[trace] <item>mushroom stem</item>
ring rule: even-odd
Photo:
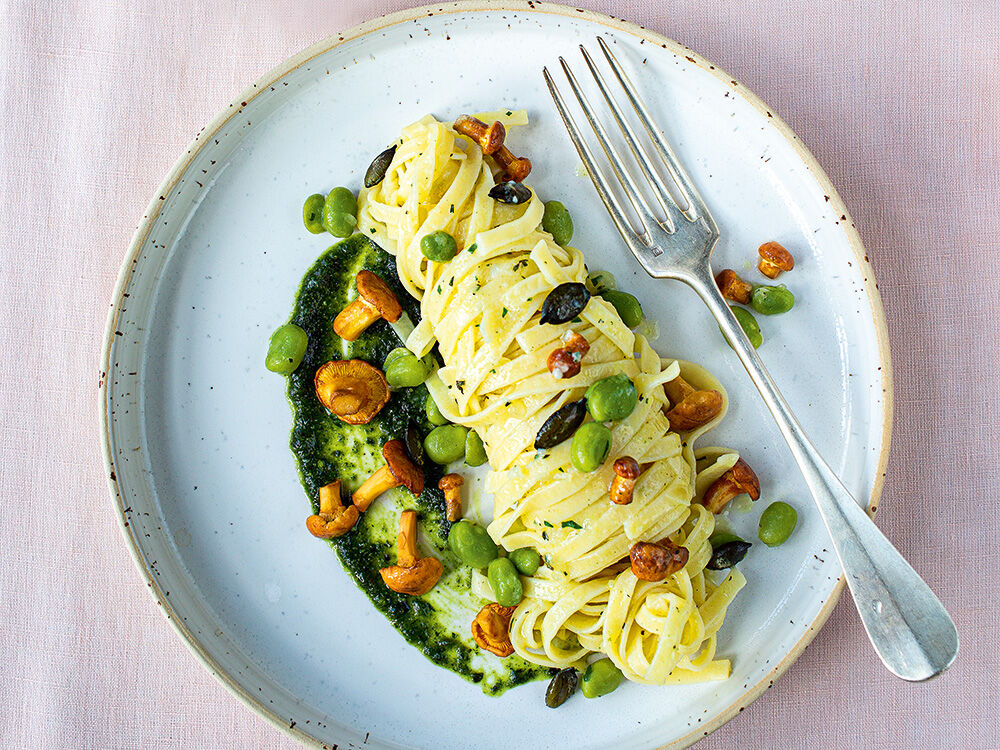
[[[338,508],[342,507],[342,503],[340,493],[340,481],[338,480],[320,488],[318,494],[319,496],[320,514],[331,514]]]
[[[386,491],[402,484],[393,474],[387,463],[370,476],[355,492],[352,497],[354,505],[362,512],[366,511],[373,501]]]
[[[519,182],[526,178],[531,171],[532,167],[531,161],[525,157],[514,157],[513,153],[505,146],[501,146],[492,155],[497,164],[504,172],[505,179],[507,179]]]
[[[362,297],[358,297],[340,312],[335,319],[334,324],[335,332],[345,340],[354,342],[361,334],[365,330],[381,317],[379,311]]]
[[[714,390],[697,390],[681,377],[664,384],[664,390],[673,407],[666,412],[671,431],[686,432],[707,423],[716,417],[722,411],[723,401],[721,393]]]
[[[416,537],[417,529],[417,513],[413,510],[407,510],[402,512],[400,519],[400,526],[397,539],[398,560],[397,564],[404,568],[413,568],[417,561]]]
[[[416,527],[417,515],[415,510],[405,510],[400,517],[400,527],[397,540],[398,556],[398,564],[380,569],[380,574],[386,584],[390,589],[399,593],[416,596],[427,593],[436,583],[444,570],[441,563],[436,557],[418,558],[416,546]]]
[[[452,473],[443,476],[439,481],[438,486],[444,493],[446,505],[446,517],[449,522],[457,522],[462,516],[462,509],[461,488],[464,482],[460,474]]]
[[[495,121],[488,126],[483,122],[474,117],[467,115],[462,115],[453,123],[453,128],[458,132],[470,138],[478,144],[486,155],[492,154],[502,146],[506,134],[505,128],[501,122]]]
[[[664,384],[664,390],[671,404],[675,406],[681,402],[689,395],[695,391],[691,385],[679,375],[676,378]]]
[[[712,484],[705,493],[701,503],[713,514],[719,514],[733,498],[741,494],[748,494],[753,502],[760,497],[760,487],[759,480],[752,468],[740,457],[735,464]]]
[[[610,487],[610,500],[617,505],[626,505],[632,503],[634,487],[640,474],[640,467],[637,461],[631,456],[623,456],[615,461],[613,467],[615,475]]]

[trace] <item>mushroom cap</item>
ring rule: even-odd
[[[309,516],[306,522],[307,529],[313,536],[323,539],[332,539],[348,533],[358,521],[360,514],[357,507],[351,506],[337,508],[333,513],[322,513]]]
[[[360,296],[380,313],[383,318],[390,322],[395,322],[401,317],[402,309],[397,297],[382,278],[368,270],[361,270],[356,277],[356,286]]]
[[[623,456],[615,460],[613,467],[615,474],[626,479],[637,479],[640,473],[640,467],[637,461],[632,456]]]
[[[753,287],[751,284],[745,281],[732,269],[724,269],[715,276],[715,281],[721,292],[724,298],[746,305],[750,304]]]
[[[414,596],[420,596],[430,591],[439,579],[443,571],[443,565],[437,558],[428,557],[417,560],[414,565],[410,567],[392,566],[380,569],[380,574],[387,586],[398,593]]]
[[[464,484],[464,479],[460,474],[454,473],[443,475],[438,483],[438,488],[443,491],[455,488],[460,487]]]
[[[759,246],[758,253],[760,257],[778,267],[785,272],[794,269],[794,259],[790,252],[777,242],[771,241]]]
[[[394,439],[389,441],[383,446],[382,453],[393,476],[415,496],[421,494],[424,488],[424,476],[422,470],[411,461],[402,440]]]
[[[741,494],[748,494],[752,500],[757,500],[760,496],[760,487],[759,480],[752,468],[740,457],[734,465],[721,476],[707,489],[701,502],[711,513],[720,513],[731,499]]]
[[[656,543],[648,542],[636,542],[630,550],[629,558],[632,571],[638,579],[654,582],[660,581],[682,569],[686,565],[689,558],[689,550],[685,547],[676,545],[667,538]]]
[[[495,603],[490,603],[483,607],[472,622],[471,631],[476,642],[483,649],[503,658],[512,655],[514,651],[509,632],[511,619],[517,607],[508,607]]]
[[[389,391],[387,382],[382,372],[363,360],[353,359],[351,360],[333,360],[326,363],[317,370],[314,379],[315,392],[321,403],[342,421],[351,424],[368,424],[389,400]],[[350,401],[344,395],[359,396],[361,403],[357,410],[349,414],[338,413],[342,406]]]
[[[679,403],[667,412],[671,431],[684,432],[701,426],[715,418],[722,411],[723,401],[721,393],[714,390],[701,390],[690,393]]]

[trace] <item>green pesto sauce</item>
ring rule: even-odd
[[[446,520],[443,494],[437,487],[442,468],[426,460],[424,468],[427,488],[416,499],[404,488],[395,488],[376,500],[350,533],[330,542],[355,581],[406,640],[436,664],[482,686],[485,694],[497,696],[514,686],[549,676],[549,671],[513,656],[502,659],[479,649],[471,635],[470,624],[485,602],[470,591],[471,570],[460,563],[445,543],[451,524]],[[359,233],[329,248],[312,266],[302,280],[290,320],[308,333],[308,348],[300,367],[288,378],[288,395],[294,418],[290,445],[298,464],[301,481],[315,513],[318,509],[318,488],[339,478],[348,492],[353,492],[368,476],[382,466],[381,446],[390,439],[401,438],[411,423],[424,435],[432,428],[425,415],[426,388],[422,386],[394,391],[389,401],[369,425],[349,425],[332,416],[316,398],[313,381],[316,370],[328,360],[358,358],[380,367],[389,351],[403,344],[390,325],[380,319],[353,342],[344,341],[333,332],[333,320],[355,295],[354,278],[364,268],[382,277],[393,289],[412,322],[419,321],[419,305],[399,283],[393,258]],[[436,586],[425,596],[412,597],[391,591],[383,583],[378,569],[395,563],[399,512],[410,507],[418,511],[422,556],[432,555],[441,560],[445,571]]]

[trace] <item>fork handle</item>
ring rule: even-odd
[[[892,672],[903,679],[913,681],[925,680],[942,672],[953,662],[958,650],[958,637],[955,625],[937,597],[882,533],[840,481],[807,437],[714,282],[709,268],[704,273],[681,279],[691,286],[708,306],[766,403],[807,483],[830,535],[864,626],[878,655]]]

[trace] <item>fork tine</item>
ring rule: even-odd
[[[603,76],[596,66],[590,54],[584,46],[580,44],[580,48],[588,67],[626,140],[644,176],[652,188],[653,192],[665,213],[669,216],[672,208],[680,210],[670,193],[665,183],[653,166],[644,149],[639,145],[636,133],[626,119],[620,107],[608,88]]]
[[[681,193],[690,206],[688,212],[692,219],[702,218],[717,232],[717,227],[707,207],[672,149],[660,133],[648,111],[640,99],[633,85],[602,36],[596,38],[617,79],[625,91],[630,103],[638,115],[639,119]]]
[[[566,129],[593,182],[596,189],[624,240],[634,254],[638,257],[641,251],[646,245],[636,234],[628,222],[624,209],[603,175],[598,169],[593,153],[582,137],[576,124],[568,111],[564,100],[547,68],[543,66],[543,73],[547,86]]]
[[[560,57],[560,63],[572,90],[599,143],[604,151],[612,169],[619,181],[626,189],[626,195],[647,232],[651,225],[658,223],[631,173],[624,167],[624,163],[609,139],[607,132],[595,115],[594,111],[581,88],[574,74],[565,59]],[[675,229],[668,211],[666,217],[667,232],[673,233]]]

